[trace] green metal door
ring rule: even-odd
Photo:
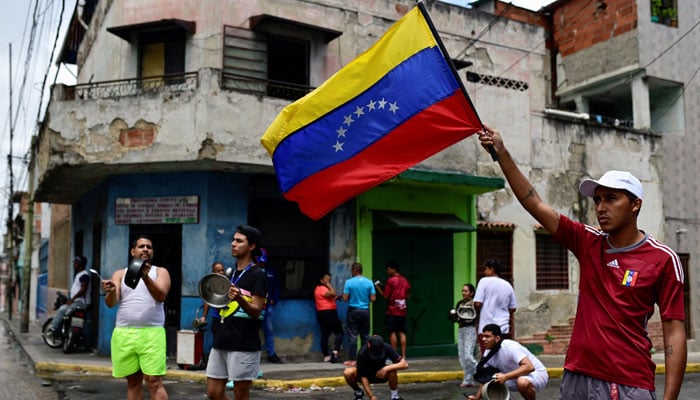
[[[412,286],[408,303],[407,336],[408,353],[412,356],[435,355],[451,355],[454,350],[454,341],[453,324],[446,319],[447,311],[452,307],[453,281],[453,233],[433,230],[410,230],[373,231],[373,279],[386,282],[386,262],[391,259],[398,260],[400,267],[400,273],[409,280]],[[386,301],[381,295],[377,295],[377,300],[373,307],[373,333],[381,334],[387,340],[389,335],[385,330],[385,319]]]

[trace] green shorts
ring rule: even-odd
[[[148,327],[142,328],[116,327],[112,333],[111,344],[111,357],[113,368],[113,376],[119,378],[128,376],[140,371],[145,375],[156,376],[162,376],[166,374],[166,336],[164,327]]]

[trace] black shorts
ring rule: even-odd
[[[370,376],[372,377],[367,377],[369,382],[373,384],[377,384],[384,383],[388,382],[388,379],[382,379],[378,378],[375,376]],[[358,375],[356,378],[356,382],[360,385],[362,385],[362,380],[360,376]]]
[[[401,316],[385,315],[385,328],[387,333],[400,332],[406,332],[406,316]]]

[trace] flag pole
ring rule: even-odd
[[[417,4],[431,31],[436,40],[436,42],[446,61],[457,81],[461,90],[472,108],[475,110],[475,114],[482,128],[485,129],[483,124],[464,86],[462,81],[459,76],[453,62],[448,53],[434,25],[422,0],[418,0]],[[490,154],[493,161],[498,161],[498,157],[493,146],[488,146],[487,149]]]

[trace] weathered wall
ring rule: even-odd
[[[553,21],[554,39],[562,56],[566,57],[572,54],[591,47],[596,44],[606,42],[613,38],[636,29],[637,25],[637,0],[607,0],[603,2],[588,2],[574,1],[564,2],[554,10]]]
[[[693,26],[700,18],[700,2],[689,0],[679,0],[677,4],[678,8],[678,27],[674,28],[650,22],[649,2],[639,1],[640,15],[639,37],[640,47],[640,64],[646,68],[648,75],[672,81],[683,85],[682,99],[684,111],[685,131],[663,132],[661,152],[663,159],[662,192],[664,196],[663,208],[665,220],[664,240],[678,252],[690,255],[689,272],[686,278],[690,284],[690,306],[686,310],[686,316],[691,322],[691,337],[696,340],[700,335],[700,276],[697,272],[700,264],[700,204],[697,200],[700,195],[697,173],[700,169],[700,138],[697,134],[700,129],[700,81],[696,75],[700,57],[700,31]],[[697,349],[699,345],[697,340],[690,342],[690,349]]]
[[[639,45],[636,31],[629,31],[604,42],[600,42],[562,58],[563,53],[557,56],[557,73],[561,83],[558,88],[560,92],[605,75],[619,74],[623,71],[637,66],[639,61]]]

